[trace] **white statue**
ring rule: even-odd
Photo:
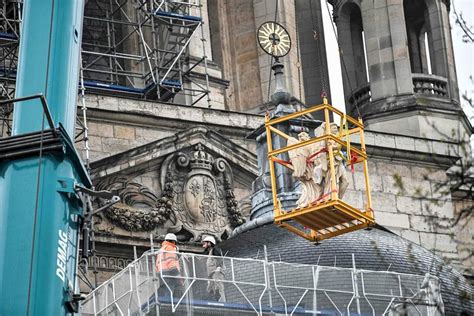
[[[388,316],[402,316],[415,314],[417,311],[419,314],[419,307],[426,307],[427,311],[427,315],[437,316],[441,316],[445,315],[444,305],[440,288],[439,280],[428,273],[426,273],[418,292],[411,297],[400,302],[392,303]]]
[[[432,311],[432,315],[445,315],[444,307],[444,303],[442,297],[440,286],[439,279],[433,276],[428,273],[426,273],[423,281],[420,287],[420,293],[421,298],[428,302],[431,306],[430,310]]]
[[[342,145],[332,140],[327,140],[319,142],[318,148],[328,148],[332,145],[334,156],[334,168],[336,183],[336,189],[338,193],[338,197],[342,199],[349,184],[347,176],[347,172],[343,162],[344,160],[341,150]],[[317,184],[323,187],[322,195],[325,200],[330,198],[331,190],[331,176],[330,171],[329,156],[327,151],[323,151],[315,157],[314,166],[314,179]],[[326,134],[326,123],[322,123],[319,127],[315,129],[315,136],[320,137]],[[330,133],[334,135],[338,135],[338,126],[334,123],[330,123]]]
[[[297,202],[297,208],[302,208],[318,200],[322,193],[322,186],[314,181],[313,163],[307,159],[320,149],[318,144],[311,144],[289,151],[288,154],[293,167],[293,177],[300,181],[302,189],[301,195]],[[298,139],[291,137],[288,140],[287,145],[290,146],[310,139],[309,135],[305,132],[298,133]]]

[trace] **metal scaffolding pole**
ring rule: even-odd
[[[84,164],[87,170],[90,171],[90,157],[89,153],[90,149],[89,144],[88,128],[87,119],[87,107],[85,97],[86,89],[84,83],[84,79],[82,63],[82,57],[81,59],[80,78],[79,83],[80,87],[79,88],[79,97],[80,103],[79,105],[81,110],[82,118],[80,114],[77,115],[76,130],[75,141],[76,143],[81,142],[83,143],[83,150],[84,154],[83,159]]]
[[[82,44],[82,80],[79,88],[83,97],[86,89],[90,92],[127,96],[129,97],[189,105],[194,105],[207,96],[207,106],[211,106],[206,40],[203,25],[201,1],[197,0],[186,2],[162,0],[88,0],[85,8],[84,29]],[[0,99],[10,99],[14,97],[21,21],[22,0],[5,0],[0,5]],[[11,121],[13,106],[5,106],[0,111],[0,135],[7,136],[11,133]],[[202,56],[190,56],[189,46],[194,38],[198,39],[202,46]],[[77,139],[87,140],[82,123],[84,119],[78,120],[79,125]],[[84,104],[79,106],[84,110]]]
[[[207,60],[200,1],[185,2],[164,0],[159,1],[149,0],[117,1],[92,0],[87,3],[85,13],[85,29],[83,43],[84,77],[86,87],[92,91],[102,93],[120,93],[137,98],[194,105],[206,95],[210,106],[209,89],[209,77],[207,69]],[[199,60],[193,65],[189,53],[189,46],[193,38],[197,38],[200,32],[203,56],[191,56]],[[200,76],[205,78],[205,84],[197,82]],[[204,69],[195,68],[200,64]]]

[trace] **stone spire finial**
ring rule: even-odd
[[[296,112],[290,102],[291,98],[291,93],[287,91],[284,82],[283,71],[284,65],[280,62],[278,58],[276,58],[275,62],[272,67],[273,72],[274,70],[275,82],[275,89],[272,95],[271,94],[271,99],[272,103],[276,106],[275,116],[282,116],[291,113]]]

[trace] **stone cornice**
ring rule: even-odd
[[[386,159],[390,160],[415,162],[421,165],[444,166],[446,169],[453,165],[460,157],[460,149],[458,143],[418,137],[403,136],[388,133],[365,131],[365,139],[367,150],[369,157]],[[356,140],[352,142],[358,144]]]
[[[172,124],[176,125],[191,124],[202,124],[218,126],[226,128],[252,130],[260,125],[264,122],[264,116],[260,115],[208,108],[186,106],[175,104],[163,103],[141,100],[135,100],[127,98],[103,96],[104,95],[87,94],[86,104],[88,108],[88,116],[111,120],[119,120],[127,115],[127,120],[132,119],[140,124],[144,123],[156,126],[156,122],[159,121],[168,125]]]
[[[460,105],[455,101],[441,98],[427,97],[410,94],[409,95],[387,98],[376,100],[359,107],[362,117],[366,121],[381,118],[387,118],[391,115],[406,115],[413,112],[436,113],[453,116],[457,116],[467,130],[472,131],[473,127]]]

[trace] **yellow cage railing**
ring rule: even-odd
[[[364,127],[361,119],[357,120],[336,109],[328,103],[327,99],[323,97],[323,104],[284,116],[272,119],[266,114],[265,121],[269,162],[275,222],[278,226],[282,227],[311,241],[318,241],[370,226],[375,224],[370,191],[367,157],[364,136]],[[326,146],[322,149],[327,153],[329,177],[331,185],[331,190],[315,201],[304,206],[288,210],[283,209],[278,198],[275,163],[279,163],[286,168],[293,169],[291,162],[279,159],[278,155],[312,144],[320,144],[324,142],[331,142],[342,149],[336,153],[333,146]],[[348,166],[352,166],[362,163],[365,186],[365,200],[363,209],[359,209],[342,200],[338,195],[334,160],[336,154],[342,155],[344,149],[346,153],[345,159]],[[275,125],[323,110],[325,126],[324,135],[316,137],[280,148],[273,148],[273,137],[282,137],[288,140],[292,137],[277,129]],[[330,112],[337,114],[340,118],[339,132],[335,135],[331,132]],[[354,135],[359,137],[360,147],[351,144],[351,139]]]

